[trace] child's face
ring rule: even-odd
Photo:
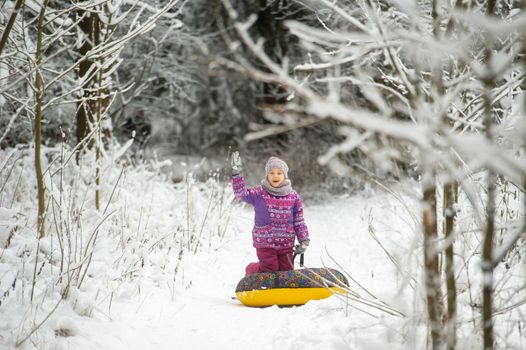
[[[277,187],[281,185],[285,178],[285,176],[282,170],[276,168],[272,168],[267,174],[267,178],[269,182],[273,187]]]

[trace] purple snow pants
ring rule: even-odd
[[[259,262],[249,263],[246,268],[246,273],[247,275],[255,273],[277,271],[285,271],[293,269],[293,248],[287,249],[278,250],[271,248],[256,248],[256,251]]]

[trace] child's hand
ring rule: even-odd
[[[300,255],[305,253],[309,245],[310,241],[309,239],[305,240],[296,245],[294,249],[294,254],[296,255]]]
[[[236,151],[232,153],[231,160],[232,174],[238,174],[242,172],[242,163],[241,158],[238,151]]]

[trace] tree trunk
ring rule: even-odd
[[[483,330],[484,349],[489,350],[494,348],[493,322],[492,318],[493,306],[493,282],[494,268],[493,253],[495,230],[495,215],[496,177],[494,171],[489,168],[487,178],[487,186],[486,225],[484,232],[482,258],[483,290],[482,316]],[[492,85],[493,79],[488,78],[486,82],[486,90],[484,93],[484,107],[485,111],[484,124],[486,131],[486,136],[490,142],[493,138],[492,133],[492,122],[493,118],[492,111],[492,98],[490,89]]]
[[[495,231],[495,218],[496,176],[492,169],[488,169],[487,182],[488,189],[486,211],[486,226],[484,232],[482,258],[483,289],[482,318],[483,336],[484,350],[490,350],[494,348],[493,320],[492,321],[493,303],[493,282],[494,272],[493,251]],[[495,85],[496,76],[492,66],[492,61],[493,49],[488,45],[485,50],[486,76],[482,77],[484,88],[483,96],[484,116],[483,122],[485,130],[485,135],[489,142],[493,142],[493,124],[492,95],[491,90]],[[493,16],[496,4],[495,0],[488,0],[488,15]],[[489,43],[496,40],[491,33],[487,33],[486,43]]]
[[[43,5],[40,11],[37,30],[36,66],[35,73],[35,124],[34,128],[35,156],[35,169],[37,182],[38,202],[38,213],[37,228],[39,237],[41,238],[45,236],[45,190],[41,162],[41,134],[42,114],[43,96],[44,94],[41,70],[42,54],[43,56],[42,48],[43,34],[46,8],[49,0],[45,0]]]
[[[92,34],[93,30],[93,22],[96,16],[87,16],[86,11],[79,11],[79,15],[84,17],[79,23],[79,27],[85,36],[83,43],[78,51],[78,60],[80,60],[78,74],[79,80],[83,79],[88,73],[93,63],[92,61],[85,58],[86,54],[93,48],[93,38]],[[82,100],[77,103],[77,111],[76,115],[77,127],[77,144],[80,144],[88,134],[89,126],[88,127],[90,114],[89,109],[89,104],[85,98],[89,96],[88,90],[89,86],[89,79],[82,80],[83,93]],[[81,151],[80,149],[77,154],[77,163],[78,163]]]
[[[495,177],[494,173],[490,169],[488,176],[488,195],[486,211],[486,225],[484,234],[482,258],[483,286],[483,299],[482,316],[484,340],[484,349],[486,350],[493,349],[494,343],[492,314],[493,308],[492,301],[493,295],[493,279],[494,269],[492,256],[493,254],[493,246],[495,227],[494,221],[495,213],[495,191],[496,193]]]
[[[79,25],[85,37],[83,44],[78,51],[79,69],[79,77],[83,82],[83,95],[81,100],[78,104],[77,113],[77,144],[81,143],[93,130],[93,128],[97,128],[95,135],[87,144],[87,148],[91,149],[95,146],[95,158],[96,163],[95,174],[95,206],[98,211],[100,208],[100,170],[99,161],[101,154],[101,148],[108,144],[108,141],[111,136],[109,130],[103,130],[103,120],[106,114],[110,104],[109,89],[104,86],[104,75],[108,68],[105,65],[105,57],[99,57],[95,59],[86,58],[90,51],[95,47],[108,39],[107,36],[111,29],[105,26],[95,11],[89,13],[82,11],[79,15],[84,16]],[[83,146],[77,154],[77,164],[79,161],[80,156]],[[99,9],[101,12],[105,9]],[[107,15],[111,18],[111,14]]]
[[[288,53],[289,43],[287,40],[288,31],[284,25],[285,20],[295,19],[295,15],[288,14],[286,9],[292,6],[286,0],[278,3],[270,3],[266,0],[259,0],[258,18],[254,25],[254,27],[262,38],[264,38],[264,50],[268,56],[272,58],[276,63],[281,64],[284,58]],[[282,104],[286,103],[287,90],[282,87],[271,83],[262,83],[262,97],[259,103],[266,104]],[[284,134],[280,137],[286,137]]]
[[[77,144],[80,144],[89,134],[97,122],[96,118],[95,85],[97,75],[93,68],[96,62],[92,59],[86,58],[87,54],[96,46],[100,43],[99,32],[99,19],[96,12],[89,12],[85,10],[81,10],[78,15],[84,18],[79,22],[79,26],[84,36],[84,42],[78,50],[78,56],[77,60],[79,63],[78,77],[82,82],[82,95],[77,105],[76,117],[77,125]],[[79,161],[80,155],[85,147],[81,147],[77,154],[77,164]],[[94,143],[91,139],[87,144],[87,148],[91,149]]]
[[[447,291],[447,315],[446,338],[446,342],[448,350],[452,350],[456,348],[456,318],[457,308],[456,287],[454,263],[454,226],[456,215],[456,209],[455,207],[458,201],[458,183],[456,182],[444,184],[443,194],[444,202],[443,206],[444,212],[444,234],[447,245],[445,251],[445,272]]]
[[[440,283],[439,258],[437,240],[436,194],[436,188],[434,184],[427,183],[424,179],[424,201],[423,218],[424,240],[424,254],[426,278],[426,290],[428,318],[430,322],[432,349],[439,349],[442,345],[443,340],[442,333],[442,313]],[[432,176],[431,181],[435,181]]]

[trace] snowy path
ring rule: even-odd
[[[379,327],[376,319],[361,312],[356,312],[334,297],[323,301],[312,302],[303,307],[280,309],[276,307],[262,309],[248,308],[231,299],[238,280],[243,276],[244,266],[255,259],[255,252],[251,245],[250,236],[252,213],[248,206],[238,212],[239,219],[226,242],[207,253],[184,257],[175,285],[178,291],[172,295],[168,284],[157,286],[150,284],[148,290],[113,303],[111,310],[111,321],[101,321],[102,317],[84,323],[84,329],[75,337],[63,339],[58,348],[130,350],[197,349],[333,349],[354,347],[374,349],[376,340],[385,345],[385,328]],[[407,224],[399,218],[400,214],[382,196],[372,199],[356,197],[336,200],[328,205],[307,206],[305,210],[307,223],[311,232],[312,243],[306,258],[306,266],[322,266],[321,257],[328,267],[337,267],[328,257],[325,249],[357,279],[368,288],[386,297],[394,293],[396,273],[393,266],[368,233],[369,214],[382,213],[379,219],[393,225],[407,228]],[[377,231],[378,235],[398,236],[396,229],[390,232]],[[386,288],[394,292],[386,293]],[[400,238],[390,237],[393,241]]]

